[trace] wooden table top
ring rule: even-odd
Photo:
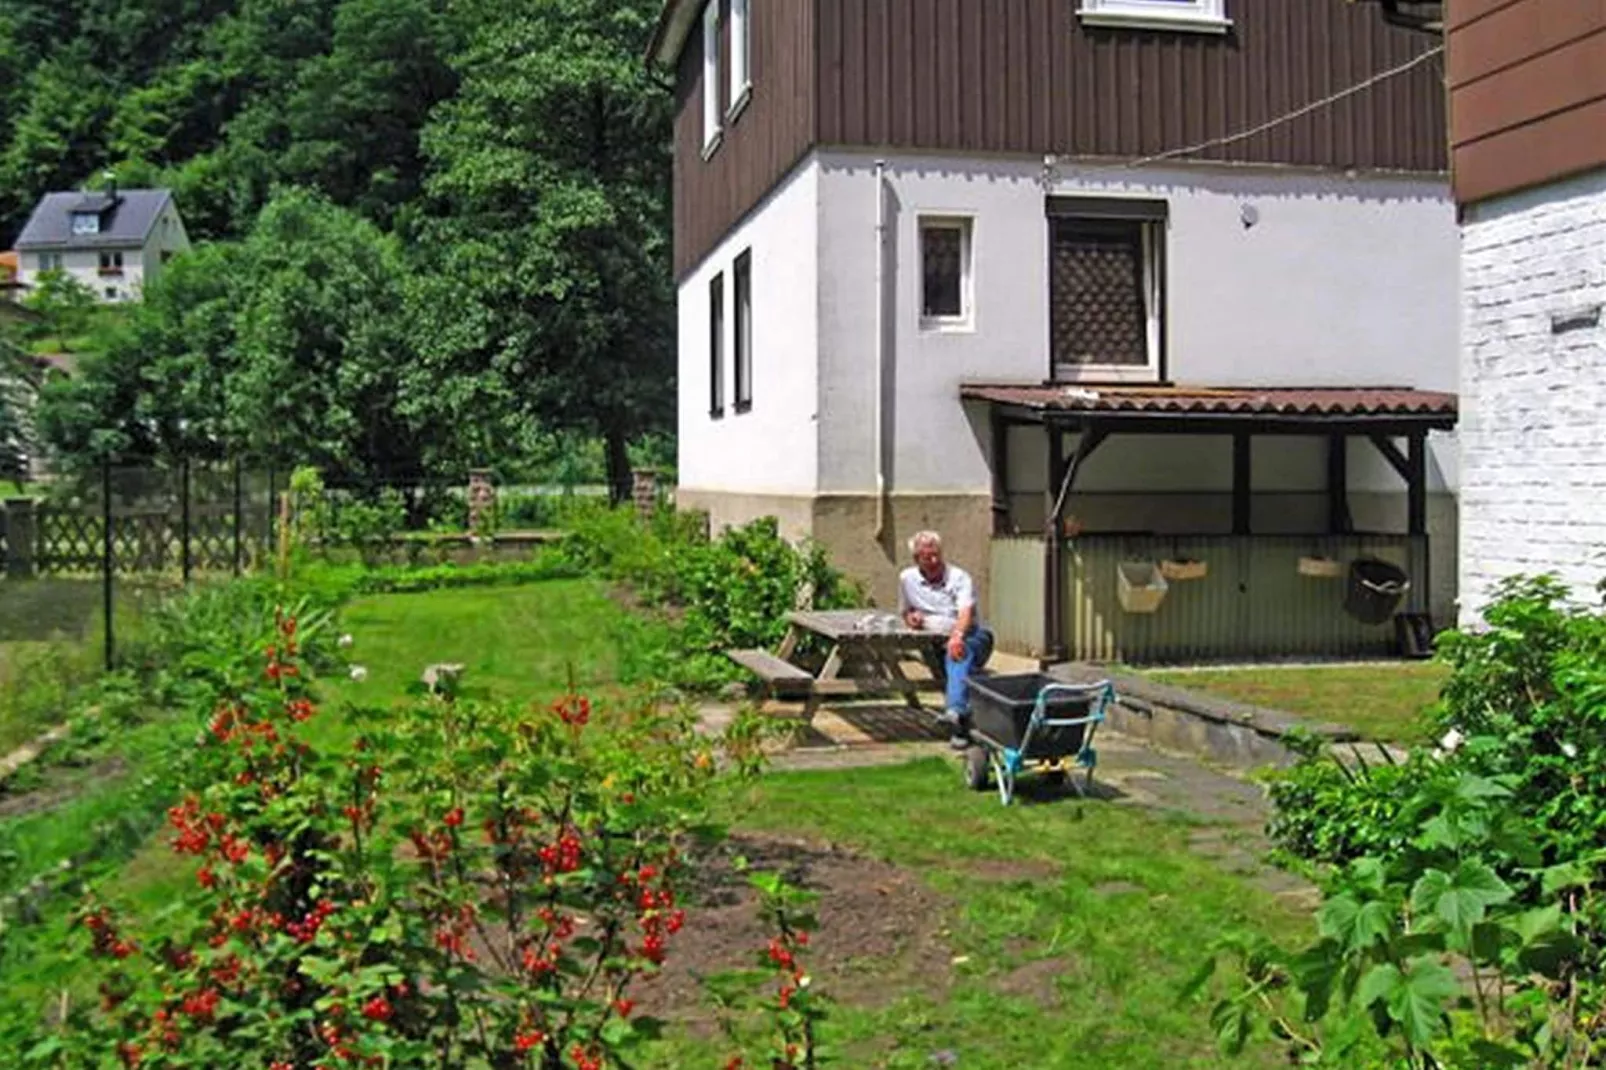
[[[895,613],[880,609],[864,608],[858,609],[795,611],[787,615],[788,622],[837,642],[883,640],[914,647],[941,644],[947,637],[942,633],[909,629]]]

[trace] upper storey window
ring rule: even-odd
[[[745,106],[751,94],[751,25],[750,0],[730,0],[730,72],[729,117],[733,120]]]
[[[709,0],[704,9],[702,22],[703,36],[703,152],[705,159],[716,150],[722,137],[720,98],[721,78],[720,51],[720,14],[721,0]]]
[[[1226,0],[1079,0],[1078,16],[1085,23],[1091,25],[1204,32],[1225,33],[1231,26],[1226,9]]]

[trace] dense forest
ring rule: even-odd
[[[517,466],[563,442],[602,440],[611,479],[624,479],[628,445],[673,428],[673,291],[668,263],[671,87],[643,58],[659,0],[0,0],[0,249],[10,245],[42,192],[91,186],[108,170],[121,185],[171,188],[196,246],[146,289],[145,302],[96,339],[73,378],[47,388],[38,417],[42,432],[63,459],[243,455],[275,464],[316,463],[335,479],[372,479],[476,465]]]

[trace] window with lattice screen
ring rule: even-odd
[[[1086,377],[1103,369],[1118,378],[1143,378],[1157,374],[1159,340],[1158,231],[1154,223],[1141,220],[1098,218],[1060,218],[1053,221],[1051,257],[1051,328],[1054,365],[1061,374]]]

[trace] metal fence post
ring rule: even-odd
[[[242,470],[241,461],[236,457],[233,467],[233,573],[237,578],[242,572],[243,505]]]
[[[181,508],[181,566],[183,583],[187,586],[190,582],[192,570],[191,536],[190,461],[187,456],[181,460],[180,474],[181,484],[180,490]]]
[[[103,460],[102,471],[102,508],[103,532],[101,569],[103,581],[104,647],[105,666],[108,672],[112,670],[115,658],[115,639],[113,614],[114,590],[114,553],[112,505],[112,470],[109,457]]]

